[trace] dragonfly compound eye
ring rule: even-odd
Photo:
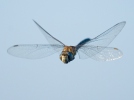
[[[68,57],[69,61],[72,61],[74,59],[74,55],[70,52],[68,52]]]

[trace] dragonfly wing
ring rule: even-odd
[[[77,49],[78,47],[78,52],[80,60],[81,59],[85,59],[91,57],[89,58],[94,58],[94,60],[96,56],[98,59],[97,55],[98,57],[99,53],[102,54],[102,51],[104,56],[105,51],[108,56],[108,52],[107,49],[105,49],[112,41],[120,32],[123,28],[125,26],[126,22],[121,22],[117,24],[112,27],[106,31],[96,37],[92,39],[86,38],[88,39],[85,39],[79,43],[76,47]],[[119,52],[121,51],[117,50],[116,53],[117,51]],[[115,51],[114,48],[113,51]],[[110,53],[110,50],[109,51]]]
[[[109,45],[113,40],[121,31],[125,25],[127,23],[125,22],[121,22],[117,24],[112,27],[106,31],[94,38],[90,41],[88,42],[92,45],[99,46],[104,46],[105,47]]]
[[[33,20],[35,23],[39,28],[43,34],[46,38],[47,40],[50,44],[51,45],[56,44],[65,46],[62,42],[57,39],[50,34],[44,29],[35,21]]]
[[[86,39],[81,42],[85,42],[86,43],[82,43],[80,44],[87,45],[96,46],[100,46],[107,47],[113,40],[120,32],[123,28],[125,26],[126,22],[124,21],[125,22],[121,22],[115,25],[106,31],[96,37],[92,39]],[[78,44],[76,47],[79,48],[83,46]]]
[[[83,54],[83,50],[79,49],[78,51],[79,59],[86,59],[90,57],[84,52]]]
[[[99,53],[98,53],[94,56],[90,57],[93,59],[99,61],[110,61],[115,60],[121,58],[123,54],[119,49],[115,48],[107,47],[109,48],[106,48]]]
[[[87,46],[83,46],[78,49],[79,58],[81,59],[85,59],[90,57],[90,58],[94,56],[100,52],[104,49],[105,49],[105,47],[95,46],[88,45],[90,46],[85,45]]]
[[[79,58],[81,59],[85,59],[90,57],[91,58],[95,60],[102,61],[108,61],[115,60],[121,58],[123,54],[122,53],[119,49],[110,47],[104,48],[106,47],[94,46],[90,47],[92,46],[84,46],[82,47],[78,50]]]
[[[63,49],[63,46],[61,45],[51,45],[37,44],[23,44],[21,45],[15,45],[11,47],[7,50],[8,53],[14,56],[22,58],[33,59],[37,59],[41,58],[46,57],[55,53]]]

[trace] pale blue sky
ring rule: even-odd
[[[1,60],[0,67],[0,100],[134,100],[134,49],[133,45],[134,41],[134,1],[132,0],[77,0],[0,0],[0,42],[1,46],[0,59]],[[123,21],[127,21],[126,25],[119,35],[116,38],[109,46],[118,48],[124,53],[123,58],[115,61],[109,62],[101,62],[95,61],[91,59],[81,60],[76,55],[76,59],[72,62],[66,65],[61,62],[59,58],[59,53],[55,54],[43,59],[35,60],[31,60],[14,57],[7,53],[7,49],[11,46],[15,44],[46,44],[48,43],[38,28],[32,20],[32,19],[36,20],[39,24],[51,34],[67,45],[75,45],[83,39],[88,37],[92,38],[98,35],[103,32],[117,23]]]

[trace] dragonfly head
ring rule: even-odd
[[[74,57],[72,53],[70,52],[62,51],[61,55],[60,56],[61,61],[66,64],[74,59]]]

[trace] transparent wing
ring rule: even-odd
[[[33,59],[37,59],[41,58],[46,57],[55,53],[63,49],[63,46],[61,45],[51,45],[37,44],[24,44],[22,45],[15,45],[11,47],[7,50],[8,53],[14,56],[22,58]]]
[[[87,41],[87,39],[82,41],[82,44],[80,41],[80,44],[87,45],[96,46],[100,46],[107,47],[113,40],[120,32],[122,30],[126,23],[124,20],[123,22],[121,22],[115,25],[106,31],[96,37],[92,39],[88,39]],[[83,46],[78,44],[76,47],[79,48]]]
[[[85,47],[85,45],[81,47],[78,49],[79,58],[81,59],[85,59],[90,57],[90,58],[101,52],[104,48],[105,50],[105,47],[97,46],[93,46],[89,45],[91,46],[86,45]]]
[[[106,47],[96,46],[85,46],[81,47],[78,51],[79,57],[81,59],[85,59],[90,57],[91,58],[95,60],[102,61],[108,61],[115,60],[121,58],[123,54],[122,53],[119,49],[110,47],[104,48]]]
[[[90,57],[95,59],[96,56],[98,59],[98,55],[102,54],[103,51],[103,56],[106,51],[106,55],[104,56],[108,55],[109,58],[109,56],[107,49],[105,49],[112,41],[119,33],[123,28],[125,26],[126,22],[121,22],[117,24],[112,27],[106,31],[96,37],[92,39],[85,39],[79,43],[79,44],[75,47],[79,49],[78,50],[79,58],[82,59],[88,58]],[[118,49],[116,52],[118,51],[120,52]],[[108,52],[112,52],[113,51],[111,51]],[[114,48],[113,50],[115,51]],[[108,59],[107,57],[106,59]]]
[[[46,38],[47,40],[50,44],[51,45],[56,44],[65,46],[63,43],[51,35],[44,29],[35,21],[33,20],[35,23],[39,28],[43,34]]]
[[[121,58],[123,54],[119,49],[115,48],[109,48],[111,47],[107,48],[106,48],[99,53],[98,53],[94,56],[90,57],[93,59],[99,61],[110,61],[115,60]]]
[[[121,22],[115,25],[106,31],[96,37],[92,39],[90,40],[92,41],[87,42],[85,45],[89,43],[91,44],[89,45],[100,46],[104,46],[105,47],[109,45],[113,40],[121,31],[125,25],[126,24],[125,20],[124,22]]]

